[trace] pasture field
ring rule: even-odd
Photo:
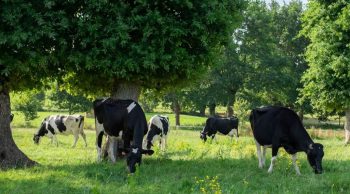
[[[255,145],[252,136],[243,136],[237,141],[231,142],[229,137],[218,136],[217,141],[204,143],[200,142],[198,130],[171,130],[169,137],[168,149],[164,154],[156,147],[154,156],[144,156],[142,165],[134,175],[128,175],[125,160],[113,164],[109,162],[96,163],[95,132],[91,130],[86,130],[89,146],[85,149],[82,139],[79,139],[76,149],[71,148],[73,141],[73,136],[57,136],[60,143],[58,148],[50,143],[49,139],[45,137],[41,140],[40,145],[34,145],[32,138],[36,128],[13,128],[13,136],[19,148],[32,159],[41,164],[33,168],[15,169],[0,172],[0,193],[12,194],[42,194],[79,193],[94,194],[145,193],[149,194],[180,193],[312,193],[350,193],[350,146],[344,147],[342,138],[315,139],[325,146],[325,154],[323,162],[324,173],[316,176],[308,164],[304,152],[297,155],[302,176],[297,176],[293,167],[290,157],[281,149],[273,173],[268,175],[267,170],[271,156],[271,149],[267,153],[267,166],[263,169],[258,168]]]

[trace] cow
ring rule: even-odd
[[[207,140],[207,136],[211,137],[213,140],[217,132],[219,132],[221,134],[230,136],[231,138],[232,139],[235,134],[237,138],[239,137],[238,132],[238,122],[239,124],[238,118],[234,117],[226,118],[221,118],[211,117],[206,120],[206,124],[202,131],[200,133],[200,137],[204,142]]]
[[[136,165],[141,164],[142,154],[152,155],[155,151],[151,150],[143,150],[142,147],[143,136],[148,132],[146,117],[140,105],[136,102],[132,100],[117,100],[108,98],[106,99],[98,99],[93,102],[93,106],[95,117],[96,138],[97,156],[97,160],[101,161],[102,150],[101,149],[103,135],[106,134],[110,141],[109,151],[108,155],[113,163],[116,161],[115,152],[119,152],[121,150],[127,154],[127,165],[130,173],[134,173],[136,170]],[[114,144],[117,139],[121,139],[125,146],[119,150],[115,150]]]
[[[165,151],[167,142],[167,137],[169,130],[169,118],[166,116],[159,115],[155,115],[150,119],[149,124],[149,130],[144,141],[144,147],[147,149],[151,149],[151,148],[157,140],[161,140],[159,142],[159,146],[161,147],[162,151]]]
[[[43,120],[39,129],[36,134],[34,134],[33,140],[35,144],[39,144],[39,141],[42,136],[46,136],[50,138],[52,143],[53,141],[58,147],[58,143],[57,139],[56,134],[73,134],[74,136],[74,142],[72,146],[73,148],[75,147],[80,135],[83,137],[85,144],[87,147],[86,136],[83,130],[84,122],[84,116],[80,115],[50,115]]]
[[[307,154],[308,161],[316,174],[322,174],[322,159],[324,155],[323,149],[323,145],[318,143],[314,143],[305,129],[297,114],[293,111],[285,107],[267,106],[268,107],[257,108],[252,110],[250,116],[250,122],[256,144],[259,163],[259,168],[263,168],[265,164],[265,155],[267,147],[272,147],[272,157],[270,166],[267,173],[271,173],[277,157],[278,149],[282,146],[292,157],[292,161],[297,174],[300,175],[300,171],[296,163],[297,153],[303,151]],[[263,146],[263,153],[261,156],[261,146]]]

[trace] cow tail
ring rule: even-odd
[[[81,128],[81,126],[84,120],[84,116],[81,116],[81,119],[79,123],[79,128]]]

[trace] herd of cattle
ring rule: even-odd
[[[116,100],[108,98],[93,101],[93,108],[95,117],[97,160],[101,162],[102,156],[102,144],[103,136],[106,135],[110,146],[108,146],[108,155],[113,163],[116,161],[115,153],[122,153],[127,155],[127,166],[130,172],[134,173],[137,165],[141,164],[142,154],[152,155],[155,151],[151,150],[152,146],[158,142],[163,152],[166,148],[167,138],[169,131],[169,118],[166,116],[156,115],[151,118],[148,124],[144,113],[140,105],[136,102],[132,100]],[[297,114],[293,111],[285,107],[267,106],[269,107],[257,108],[252,110],[249,118],[257,150],[259,164],[259,168],[263,168],[265,164],[265,160],[266,148],[272,147],[272,158],[268,172],[271,173],[277,157],[278,148],[283,147],[292,157],[292,161],[297,174],[301,174],[296,162],[296,156],[297,152],[305,152],[309,163],[316,174],[322,173],[322,159],[324,155],[322,144],[314,143],[308,134]],[[41,137],[44,136],[51,138],[51,141],[58,145],[56,134],[74,134],[74,148],[76,144],[80,134],[83,138],[86,146],[86,136],[83,130],[84,122],[84,117],[80,115],[52,115],[47,117],[43,120],[39,129],[33,138],[34,142],[38,144]],[[206,120],[206,125],[200,133],[200,138],[204,141],[209,137],[214,138],[217,132],[224,135],[239,137],[238,132],[238,120],[236,117],[230,118],[217,118],[211,117]],[[123,142],[123,146],[114,146],[117,141]],[[261,147],[264,149],[261,154]]]

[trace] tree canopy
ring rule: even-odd
[[[76,26],[76,30],[72,36],[73,45],[65,64],[78,68],[66,77],[69,83],[79,85],[78,89],[89,91],[94,91],[98,88],[108,92],[117,82],[130,82],[152,88],[159,88],[193,79],[205,71],[208,66],[213,64],[217,55],[225,44],[230,40],[230,35],[241,20],[241,8],[244,4],[244,0],[224,1],[213,0],[197,1],[182,0],[168,1],[152,1],[148,0],[126,1],[102,1],[90,0],[82,3],[72,24]]]
[[[303,35],[310,39],[310,43],[307,48],[306,57],[309,64],[309,68],[303,77],[303,81],[304,87],[302,91],[303,97],[311,100],[311,103],[315,108],[329,112],[335,111],[343,111],[350,108],[350,44],[349,46],[350,38],[350,2],[342,0],[333,1],[315,0],[311,0],[303,17]]]

